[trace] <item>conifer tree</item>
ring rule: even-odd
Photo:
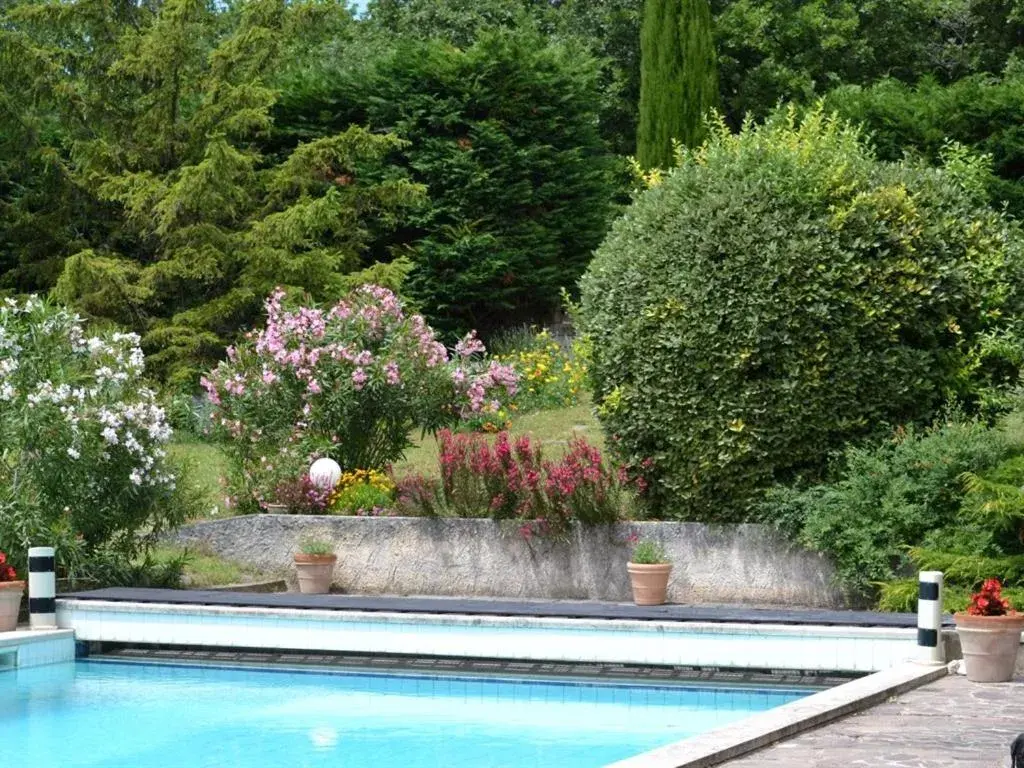
[[[92,317],[127,324],[142,334],[150,365],[159,376],[178,383],[192,382],[259,313],[264,297],[277,285],[300,289],[320,300],[334,300],[351,286],[351,273],[369,266],[362,260],[371,225],[380,228],[423,197],[423,189],[405,180],[376,180],[383,158],[402,144],[398,139],[351,126],[266,157],[259,149],[272,129],[270,111],[278,96],[271,79],[296,53],[292,40],[310,40],[324,12],[348,13],[343,3],[330,0],[248,0],[227,10],[207,0],[166,0],[160,5],[130,4],[131,20],[119,0],[67,4],[59,0],[31,0],[13,12],[6,43],[19,46],[26,61],[33,61],[41,99],[49,96],[48,109],[60,110],[68,150],[60,159],[69,178],[110,209],[117,232],[67,257],[54,294]]]
[[[672,161],[672,143],[674,139],[685,146],[697,146],[703,138],[703,122],[708,112],[719,104],[717,65],[713,39],[711,13],[708,0],[646,0],[641,35],[641,87],[637,150],[638,161],[643,168],[668,167]]]

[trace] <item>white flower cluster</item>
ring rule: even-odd
[[[156,404],[156,393],[138,384],[145,365],[137,334],[116,333],[106,337],[85,337],[81,317],[65,311],[49,309],[35,296],[20,304],[8,298],[0,306],[0,401],[20,403],[40,415],[33,418],[42,420],[58,413],[65,424],[64,444],[55,447],[76,462],[87,452],[102,464],[115,463],[128,471],[130,482],[137,486],[173,486],[174,479],[163,471],[164,447],[172,435],[163,409]],[[30,379],[26,372],[36,369],[22,364],[31,356],[45,358],[50,361],[65,360],[70,383]]]

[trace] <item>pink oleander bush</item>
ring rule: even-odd
[[[408,313],[399,298],[388,289],[368,284],[329,308],[310,306],[288,307],[286,292],[277,289],[266,302],[266,326],[248,334],[240,345],[228,349],[227,359],[201,381],[213,406],[211,431],[223,441],[235,470],[234,490],[242,509],[275,501],[272,491],[283,481],[302,476],[314,456],[330,456],[346,470],[382,468],[401,459],[414,431],[431,432],[500,405],[500,399],[515,394],[518,379],[513,367],[483,358],[484,346],[472,333],[458,343],[451,355],[421,315]]]
[[[398,507],[405,514],[435,515],[445,514],[458,517],[490,517],[497,520],[517,520],[523,535],[564,534],[575,520],[583,524],[612,523],[626,513],[638,488],[621,472],[608,465],[598,449],[579,437],[571,441],[567,453],[558,461],[544,460],[540,447],[525,435],[513,440],[507,432],[499,432],[492,442],[478,433],[453,433],[446,429],[440,431],[440,482],[419,475],[399,480]]]

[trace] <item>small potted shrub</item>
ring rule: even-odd
[[[299,591],[306,594],[324,594],[329,592],[332,581],[334,567],[337,559],[331,542],[313,539],[305,539],[300,546],[300,552],[294,555],[294,560],[298,577]]]
[[[648,540],[640,540],[635,535],[629,540],[634,544],[632,555],[627,567],[631,581],[634,603],[638,605],[660,605],[666,602],[667,588],[672,566],[668,560],[663,546],[659,543]]]
[[[17,575],[14,568],[8,563],[6,554],[0,550],[0,632],[16,629],[23,594],[26,582],[17,580]]]
[[[1012,678],[1024,628],[1024,614],[1013,611],[1008,600],[1001,595],[1001,584],[996,578],[985,581],[980,591],[972,596],[966,612],[958,612],[954,616],[966,666],[967,678],[975,682],[1006,682]]]

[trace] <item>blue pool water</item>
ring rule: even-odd
[[[690,736],[804,696],[808,691],[662,687],[432,676],[367,674],[81,661],[19,670],[0,671],[0,745],[13,764],[35,768],[532,768],[594,768]]]

